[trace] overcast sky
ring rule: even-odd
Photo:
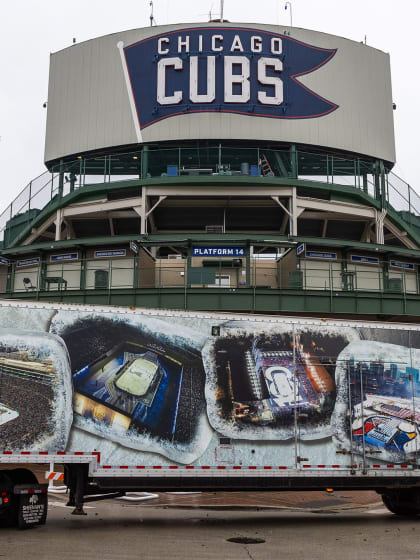
[[[30,180],[44,171],[43,156],[45,133],[46,110],[42,106],[47,97],[48,83],[49,53],[70,46],[74,37],[79,42],[105,34],[149,25],[150,0],[14,0],[0,0],[0,213]],[[390,53],[393,84],[393,98],[398,107],[394,113],[397,154],[397,165],[393,170],[420,192],[420,143],[418,139],[420,124],[420,80],[418,47],[420,0],[296,0],[292,0],[293,26],[321,31],[346,37],[358,41],[364,41],[366,35],[368,45]],[[284,9],[284,0],[225,0],[225,18],[234,22],[245,22],[290,24],[290,12]],[[154,0],[154,13],[157,24],[207,21],[210,9],[217,18],[220,0]]]

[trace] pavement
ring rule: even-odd
[[[345,560],[349,559],[388,560],[417,560],[419,556],[418,534],[420,519],[402,519],[391,514],[380,504],[338,504],[339,499],[329,496],[323,500],[302,502],[301,506],[251,509],[247,506],[233,509],[226,507],[222,510],[210,506],[184,506],[190,499],[200,501],[198,494],[178,496],[163,495],[159,507],[152,501],[138,504],[119,500],[107,500],[86,506],[87,517],[71,516],[72,508],[66,508],[63,495],[50,495],[49,518],[46,525],[25,531],[6,529],[0,531],[0,556],[12,560],[41,559],[62,560],[98,557],[104,560],[160,560],[164,559],[243,560],[275,560],[284,558],[295,560]],[[170,503],[172,499],[183,500],[184,507],[177,507]]]
[[[86,516],[72,516],[72,508],[66,507],[66,494],[50,494],[47,525],[28,530],[4,529],[0,531],[0,560],[24,560],[28,559],[63,560],[98,557],[104,560],[160,560],[164,559],[243,560],[275,560],[285,558],[289,560],[392,560],[418,560],[420,553],[418,534],[420,527],[420,518],[404,519],[391,514],[383,505],[379,495],[369,491],[359,492],[338,490],[331,493],[324,491],[308,492],[158,493],[157,498],[137,503],[119,499],[94,502],[85,505]],[[41,481],[44,468],[38,473]]]

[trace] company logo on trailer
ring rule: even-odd
[[[318,69],[329,61],[336,53],[336,49],[326,49],[307,44],[287,36],[254,29],[212,27],[180,30],[148,38],[128,46],[118,43],[121,54],[133,112],[140,128],[144,128],[160,120],[176,115],[198,112],[227,112],[254,116],[287,119],[304,119],[324,116],[337,109],[338,105],[322,97],[301,83],[299,78]]]

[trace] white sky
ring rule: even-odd
[[[44,171],[43,157],[46,111],[42,106],[47,99],[49,54],[70,45],[74,36],[78,42],[109,33],[149,25],[150,0],[0,0],[0,213],[30,180]],[[391,54],[393,97],[398,109],[394,112],[397,155],[397,165],[393,170],[420,192],[420,148],[418,139],[420,124],[420,80],[418,46],[420,0],[292,0],[294,26],[340,35],[358,41],[363,41],[366,35],[368,44]],[[225,0],[225,19],[236,22],[245,22],[290,24],[290,12],[284,10],[284,0]],[[219,0],[154,0],[154,13],[157,24],[207,21],[210,8],[216,14],[219,10]]]

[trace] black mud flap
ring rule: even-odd
[[[48,503],[48,485],[28,484],[22,485],[14,485],[14,492],[18,509],[18,529],[24,529],[39,525],[45,524],[47,515]]]

